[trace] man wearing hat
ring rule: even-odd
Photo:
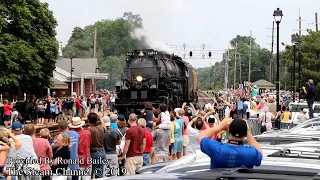
[[[231,118],[226,118],[216,126],[212,128],[201,131],[197,138],[200,145],[201,150],[211,158],[211,169],[220,168],[231,168],[244,166],[248,168],[252,168],[255,166],[260,166],[262,159],[262,150],[259,144],[252,135],[247,125],[246,121],[239,119],[232,120]],[[228,143],[223,143],[210,139],[215,135],[219,133],[224,130],[228,130],[230,135]],[[249,146],[244,146],[243,143],[245,137],[247,137],[248,143]]]
[[[80,140],[78,144],[78,156],[81,161],[81,159],[85,160],[83,162],[79,164],[79,166],[82,171],[86,171],[88,168],[90,172],[90,168],[91,166],[89,162],[90,158],[90,149],[91,139],[91,135],[90,131],[83,129],[82,127],[85,123],[85,121],[83,121],[79,118],[81,117],[74,117],[71,122],[71,123],[68,124],[69,128],[73,130],[77,133],[79,134]],[[83,176],[82,175],[81,180],[90,180],[91,178],[90,174],[89,176]]]
[[[249,83],[249,87],[251,88],[251,93],[252,97],[256,97],[259,93],[259,89],[258,89],[256,84],[255,86],[254,84],[253,89]]]

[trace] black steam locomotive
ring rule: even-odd
[[[145,102],[151,102],[156,107],[163,102],[172,108],[181,107],[182,103],[187,102],[197,102],[198,78],[198,73],[191,65],[184,61],[183,61],[181,57],[163,52],[152,50],[154,49],[145,49],[143,50],[137,50],[127,53],[128,58],[126,59],[126,63],[124,71],[124,76],[121,81],[116,84],[117,97],[115,104],[115,108],[121,113],[127,114],[140,111],[144,106]]]

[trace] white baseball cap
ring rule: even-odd
[[[110,126],[111,124],[110,117],[109,116],[105,116],[104,115],[103,120],[105,124],[105,126]]]

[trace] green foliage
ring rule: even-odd
[[[203,90],[212,89],[211,67],[204,67],[206,68],[201,68],[197,69],[198,73],[198,88]]]
[[[125,62],[126,56],[109,56],[103,63],[101,66],[101,69],[103,69],[105,73],[109,73],[110,74],[109,79],[105,80],[100,80],[99,82],[104,85],[103,88],[109,89],[113,89],[115,85],[115,83],[119,81],[121,79],[122,73],[118,73],[124,71]]]
[[[134,14],[130,12],[125,12],[123,17],[113,20],[105,20],[99,21],[92,25],[87,26],[83,29],[78,27],[75,27],[71,36],[65,48],[63,48],[63,56],[68,57],[71,55],[75,55],[76,57],[87,58],[93,57],[93,47],[94,31],[97,30],[97,56],[98,60],[101,73],[110,73],[110,79],[106,80],[99,80],[98,88],[109,89],[114,89],[116,82],[120,80],[124,69],[124,64],[126,57],[122,55],[124,55],[128,52],[146,47],[144,41],[140,41],[135,39],[131,36],[132,31],[136,28],[142,28],[142,19],[139,14]]]
[[[250,37],[237,35],[235,38],[230,41],[229,58],[228,64],[229,68],[228,87],[232,87],[235,84],[237,88],[239,84],[244,82],[242,81],[248,81],[249,64],[250,48]],[[256,43],[254,38],[251,38],[251,79],[251,83],[260,79],[268,79],[269,75],[269,61],[271,54],[267,49],[263,49]],[[214,66],[198,69],[199,77],[199,89],[223,89],[225,73],[225,59],[217,63],[216,62]],[[234,76],[235,70],[236,68],[236,78],[234,83]],[[240,77],[240,60],[241,62],[241,80]],[[237,62],[237,66],[235,67],[235,59]],[[237,48],[235,47],[237,43]]]
[[[17,93],[18,91],[29,92],[37,94],[45,87],[49,87],[50,83],[50,79],[53,75],[52,73],[55,67],[55,63],[58,55],[58,43],[55,37],[56,33],[55,30],[57,23],[51,11],[48,10],[48,4],[39,2],[39,0],[28,1],[24,0],[17,1],[9,0],[6,1],[2,0],[0,4],[0,70],[0,88],[2,93],[8,91]]]
[[[309,79],[313,79],[316,84],[320,82],[320,70],[319,72],[320,66],[320,32],[308,31],[308,34],[303,36],[299,37],[299,44],[300,42],[302,48],[301,75],[302,76],[301,81],[303,84],[300,86],[303,86],[306,81]],[[294,66],[293,59],[293,46],[286,46],[286,49],[282,52],[281,53],[281,57],[280,62],[282,66],[287,66],[290,74],[293,73],[293,64]],[[296,72],[295,70],[296,81],[295,83],[298,88],[298,70],[299,72],[298,65],[298,51],[297,49],[296,60]],[[316,94],[320,94],[320,84],[318,84],[317,87],[318,93]],[[287,79],[291,77],[287,76]]]

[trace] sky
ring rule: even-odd
[[[282,10],[284,15],[280,24],[280,42],[287,44],[291,44],[291,34],[298,32],[298,27],[299,8],[302,19],[302,34],[306,34],[305,29],[315,29],[315,14],[320,6],[320,0],[270,0],[266,1],[258,0],[226,0],[222,1],[204,0],[96,0],[39,0],[42,2],[47,2],[54,15],[58,22],[57,33],[57,39],[62,42],[63,46],[66,45],[74,27],[78,26],[82,28],[103,19],[113,19],[122,16],[124,12],[132,12],[141,16],[143,20],[144,32],[150,38],[149,41],[154,42],[155,48],[164,47],[167,43],[170,49],[176,54],[183,56],[184,52],[188,56],[188,52],[178,51],[177,49],[182,47],[184,43],[193,51],[194,56],[185,60],[197,68],[208,66],[216,62],[221,61],[223,50],[228,48],[229,41],[238,35],[250,35],[250,31],[258,44],[263,47],[271,50],[271,42],[273,15],[273,11],[278,7]],[[212,51],[212,57],[208,58],[207,51]],[[201,51],[203,43],[206,51]],[[205,59],[201,59],[203,53],[205,53]],[[279,48],[283,49],[282,44]]]

